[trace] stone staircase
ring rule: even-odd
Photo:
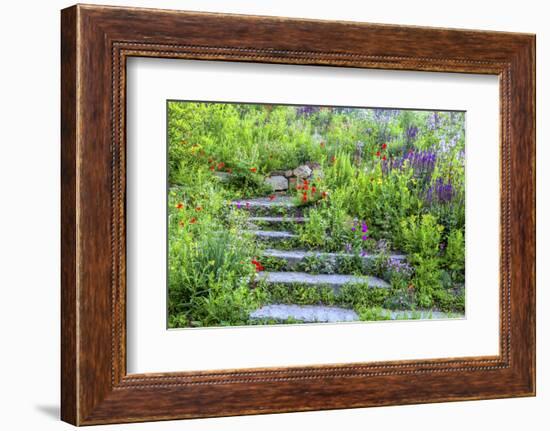
[[[295,232],[296,225],[303,223],[307,220],[303,215],[300,207],[295,206],[291,198],[285,195],[277,195],[274,199],[269,197],[242,200],[232,203],[239,208],[248,211],[249,231],[261,242],[269,246],[264,250],[262,258],[274,258],[285,263],[283,270],[265,270],[257,273],[255,282],[265,283],[269,288],[306,289],[329,289],[337,296],[346,285],[359,289],[390,289],[390,283],[374,276],[360,276],[340,273],[338,266],[339,257],[353,257],[353,255],[344,253],[325,253],[321,251],[303,250],[294,246],[298,237]],[[344,322],[361,320],[354,310],[320,303],[312,304],[289,304],[273,303],[262,307],[249,314],[252,320],[264,321],[312,323],[317,322]],[[305,272],[299,269],[303,262],[314,257],[320,257],[330,262],[336,270],[336,274],[321,274]],[[383,310],[389,319],[416,318],[407,311]],[[433,318],[443,318],[445,313],[431,312],[420,312],[419,318]],[[394,259],[405,259],[404,255],[397,254],[390,256]],[[366,255],[361,258],[367,261],[376,255]],[[284,248],[277,247],[285,244]]]

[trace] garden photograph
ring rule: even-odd
[[[167,284],[167,328],[190,328],[282,324],[308,324],[426,319],[461,319],[465,317],[465,112],[352,107],[208,102],[168,100],[167,105]]]

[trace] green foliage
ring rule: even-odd
[[[298,227],[297,231],[300,236],[300,242],[303,247],[314,249],[322,249],[329,252],[341,250],[344,244],[349,237],[346,228],[348,217],[343,209],[337,205],[324,202],[320,202],[317,206],[313,207],[307,211],[307,220],[303,225]]]
[[[444,260],[445,267],[450,271],[452,280],[460,281],[464,282],[465,256],[465,242],[462,230],[457,229],[451,231],[448,237]]]
[[[430,214],[425,214],[420,218],[414,216],[402,221],[401,225],[403,245],[404,250],[408,253],[409,260],[415,269],[415,275],[413,281],[416,290],[418,305],[425,307],[430,307],[434,305],[433,297],[436,292],[442,289],[441,283],[440,252],[441,235],[443,230],[442,226],[437,224],[436,218]]]
[[[321,254],[315,254],[308,256],[298,265],[297,264],[296,270],[312,274],[335,274],[337,271],[337,266],[335,260],[330,258],[327,255],[319,253]]]
[[[367,222],[372,237],[377,238],[397,239],[399,235],[400,222],[411,215],[419,213],[422,207],[418,194],[414,193],[414,181],[411,168],[402,171],[393,170],[384,175],[381,164],[377,163],[371,170],[361,170],[350,188],[349,203],[350,213]]]

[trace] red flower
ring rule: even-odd
[[[376,154],[377,157],[380,157],[381,154],[380,151],[377,151]]]
[[[185,223],[184,222],[182,219],[179,223],[180,226],[183,227]]]
[[[177,209],[182,209],[184,207],[183,203],[179,202],[176,206]]]
[[[302,201],[305,202],[307,202],[308,198],[307,197],[307,193],[303,193],[302,197]]]
[[[303,189],[304,190],[306,190],[306,192],[309,188],[308,184],[304,184]]]
[[[333,164],[336,160],[336,157],[334,156],[333,157],[332,155],[331,160]]]
[[[270,201],[273,201],[276,197],[276,195],[273,195],[273,194],[269,196]]]
[[[312,186],[311,191],[311,193],[316,193],[316,187],[314,186]]]
[[[212,157],[211,159],[210,157],[208,160],[208,163],[212,163],[213,161]]]
[[[309,183],[307,179],[303,179],[303,184],[307,186]]]
[[[255,167],[251,168],[250,167],[250,171],[254,173],[255,173],[257,172],[257,168]]]
[[[208,168],[212,171],[216,170],[215,169],[215,166],[213,165]]]
[[[327,196],[329,194],[325,191],[324,190],[321,194],[321,196],[324,200]]]
[[[195,209],[197,210],[195,211],[201,211],[202,209],[202,207],[201,206],[197,206]]]
[[[382,148],[384,151],[387,147],[387,144],[385,143],[383,145],[382,143]]]
[[[220,170],[225,166],[224,162],[219,162],[217,166],[218,170]]]
[[[262,271],[265,269],[263,265],[258,261],[255,258],[251,260],[251,262],[256,268],[256,270],[257,272]]]
[[[192,217],[189,222],[192,224],[195,224],[197,220],[195,217]]]
[[[382,157],[382,160],[386,161],[385,160],[387,159],[385,155]]]

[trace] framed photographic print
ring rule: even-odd
[[[81,425],[527,396],[535,395],[535,39],[534,35],[158,10],[81,5],[62,10],[62,420]]]

